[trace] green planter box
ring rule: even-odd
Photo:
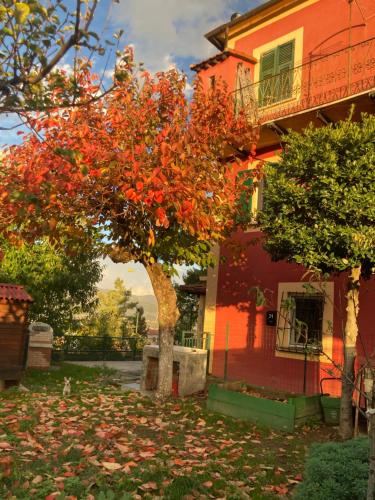
[[[340,398],[337,397],[321,396],[321,404],[323,412],[324,418],[325,423],[333,425],[338,425],[340,416]]]
[[[299,396],[288,399],[287,403],[272,400],[264,398],[260,398],[237,392],[225,389],[217,385],[211,385],[208,394],[207,408],[212,411],[220,413],[240,419],[249,421],[277,429],[292,432],[296,426],[300,425],[308,421],[321,419],[320,395],[306,396]]]

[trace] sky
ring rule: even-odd
[[[120,0],[119,4],[114,8],[113,15],[114,22],[125,29],[125,39],[134,45],[137,60],[144,62],[147,69],[151,71],[164,70],[173,65],[188,72],[190,64],[204,59],[217,50],[204,38],[204,34],[221,24],[228,21],[232,13],[237,12],[244,13],[259,4],[261,0]]]
[[[120,3],[114,3],[110,0],[102,0],[92,28],[106,38],[111,38],[111,34],[120,29],[124,29],[123,45],[130,44],[134,46],[136,61],[144,63],[145,68],[152,72],[161,71],[174,67],[184,71],[191,79],[193,75],[189,69],[190,65],[206,58],[218,50],[205,39],[204,34],[229,20],[232,13],[236,12],[243,13],[257,6],[265,0],[118,0]],[[116,277],[123,279],[127,288],[131,288],[134,294],[141,295],[152,293],[151,285],[144,269],[140,264],[114,264],[106,258],[103,280],[99,287],[106,289],[112,288]],[[0,148],[20,141],[14,131],[0,131]],[[96,62],[96,71],[103,71],[104,58]],[[10,117],[7,124],[13,123],[14,119]],[[180,274],[187,268],[179,268]]]

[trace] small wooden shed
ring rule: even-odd
[[[21,285],[7,284],[0,283],[0,388],[6,386],[12,385],[21,379],[25,368],[27,355],[28,343],[28,330],[27,325],[28,309],[33,300],[32,298]]]

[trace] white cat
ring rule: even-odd
[[[64,381],[63,396],[69,396],[71,391],[71,378],[64,377]]]

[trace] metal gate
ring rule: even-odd
[[[141,359],[142,355],[142,351],[145,341],[143,338],[137,337],[105,336],[98,337],[96,336],[85,336],[65,335],[63,336],[54,338],[53,351],[53,360],[58,361],[113,361],[134,360]]]

